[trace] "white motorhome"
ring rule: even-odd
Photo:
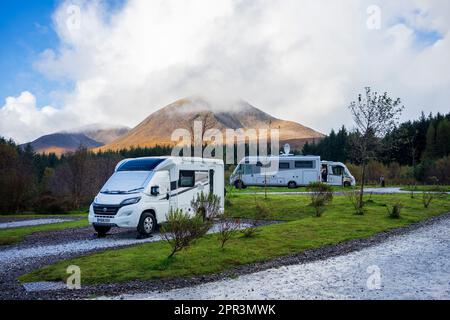
[[[230,176],[230,184],[239,189],[249,186],[268,186],[296,188],[300,186],[306,186],[312,182],[322,182],[337,186],[354,186],[357,182],[348,169],[344,164],[338,162],[322,161],[319,156],[307,156],[279,155],[281,156],[259,157],[247,157],[242,160]],[[275,162],[276,170],[273,167]]]
[[[312,182],[320,181],[321,177],[321,161],[319,156],[300,156],[284,155],[282,156],[254,157],[247,157],[242,160],[236,168],[230,178],[230,184],[238,188],[244,188],[247,186],[286,186],[290,188],[294,188],[307,185]]]
[[[167,214],[171,208],[194,214],[190,203],[201,191],[205,194],[213,193],[221,198],[221,209],[224,209],[224,165],[222,160],[195,158],[169,157],[149,157],[147,158],[127,159],[120,162],[116,167],[114,173],[103,187],[90,207],[89,220],[99,235],[103,236],[113,227],[136,228],[140,234],[147,236],[154,232],[158,224],[165,222]]]
[[[356,180],[347,167],[343,163],[339,162],[326,161],[322,161],[321,177],[321,181],[325,183],[336,186],[341,186],[348,187],[356,185]]]

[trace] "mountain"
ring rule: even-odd
[[[36,153],[53,153],[60,155],[64,153],[76,151],[81,146],[91,149],[99,147],[109,143],[117,139],[128,132],[130,128],[122,127],[117,127],[96,124],[74,129],[70,131],[56,133],[43,136],[30,143]],[[21,145],[23,146],[28,145],[27,144]]]
[[[77,132],[85,134],[89,138],[96,141],[101,143],[103,145],[108,144],[112,142],[127,133],[130,129],[127,127],[117,127],[98,124],[94,124],[73,130],[73,132]]]
[[[95,148],[103,145],[103,144],[88,137],[82,133],[56,133],[43,136],[30,143],[29,144],[33,147],[34,151],[38,153],[54,153],[58,155],[69,152],[75,151],[81,146],[88,148]],[[26,144],[22,145],[23,147],[29,143]]]
[[[192,124],[195,120],[203,120],[203,122],[208,124],[207,128],[216,128],[223,132],[226,129],[268,129],[270,123],[270,128],[275,129],[280,128],[280,147],[287,142],[294,148],[300,148],[305,142],[324,138],[323,134],[295,122],[278,119],[243,101],[224,105],[216,104],[202,98],[185,98],[177,101],[167,106],[152,114],[137,126],[121,137],[114,141],[98,149],[101,150],[113,150],[124,149],[132,147],[151,147],[157,145],[175,145],[171,140],[171,135],[173,131],[179,128],[191,130]]]

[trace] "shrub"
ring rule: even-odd
[[[242,230],[241,232],[244,238],[251,238],[257,235],[260,231],[261,230],[257,228],[256,224],[252,224],[251,226]]]
[[[395,204],[390,207],[391,206],[387,205],[387,209],[389,217],[395,219],[399,219],[401,215],[401,211],[403,207],[403,206],[398,200]]]
[[[267,219],[270,215],[270,214],[269,210],[265,204],[260,202],[256,202],[256,219],[258,219],[262,220]]]
[[[191,205],[196,215],[200,215],[204,219],[208,219],[212,220],[218,216],[220,212],[221,207],[220,202],[221,204],[220,198],[212,193],[209,193],[207,196],[202,192],[196,196],[198,197],[191,201]]]
[[[330,185],[318,182],[315,183],[311,183],[307,186],[307,190],[311,193],[311,206],[313,206],[315,210],[315,216],[320,217],[325,210],[324,206],[332,202],[333,196],[332,188]]]
[[[354,211],[356,215],[364,215],[364,202],[362,205],[360,202],[360,191],[354,190],[346,192],[345,191],[345,195],[349,201],[352,205],[355,211]]]
[[[226,242],[228,242],[240,228],[240,220],[238,219],[233,220],[228,217],[226,214],[220,216],[218,228],[219,228],[218,235],[218,239],[220,243],[221,247],[221,249],[224,249]]]
[[[161,227],[161,233],[164,240],[168,242],[172,249],[169,258],[173,257],[178,252],[187,248],[197,240],[205,235],[211,227],[212,223],[206,220],[197,212],[193,218],[187,213],[184,213],[181,209],[173,210],[171,209],[168,214],[166,223]]]
[[[429,208],[429,207],[431,203],[434,198],[434,194],[431,192],[423,192],[422,195],[422,200],[424,207],[425,208]]]

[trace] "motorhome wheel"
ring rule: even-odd
[[[137,230],[141,235],[148,236],[152,234],[155,230],[157,225],[155,217],[152,213],[148,212],[146,212],[142,214]]]
[[[105,237],[107,233],[111,230],[111,227],[109,226],[104,226],[94,225],[94,228],[100,238]]]
[[[235,183],[235,188],[238,189],[245,189],[246,187],[244,183],[240,180],[237,180]]]
[[[288,187],[289,189],[293,189],[297,188],[297,186],[296,182],[292,181],[288,183]]]

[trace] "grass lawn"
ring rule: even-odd
[[[50,231],[61,230],[71,228],[79,228],[88,226],[87,213],[82,213],[78,212],[65,215],[63,216],[69,218],[73,217],[77,218],[82,217],[86,217],[86,219],[79,220],[52,224],[48,224],[33,226],[23,227],[8,229],[0,229],[0,246],[13,244],[22,241],[25,237],[34,233],[46,231]],[[4,217],[13,218],[17,217],[26,218],[54,218],[57,216],[37,215],[33,215],[0,215],[0,217]]]
[[[415,188],[411,186],[406,186],[401,188],[401,190],[408,191],[415,191],[419,192],[423,191],[428,192],[450,192],[450,186],[448,185],[419,185],[415,187]]]
[[[240,265],[267,260],[327,245],[335,244],[351,239],[367,237],[388,229],[399,227],[450,211],[450,195],[433,201],[429,209],[424,209],[420,197],[412,199],[407,195],[373,195],[364,216],[355,216],[346,197],[335,197],[332,204],[328,206],[323,216],[319,218],[313,216],[312,208],[308,206],[309,198],[303,195],[293,196],[279,196],[271,195],[267,201],[261,196],[257,197],[257,201],[266,203],[272,209],[271,219],[286,220],[284,223],[260,227],[261,232],[253,238],[244,238],[239,234],[228,243],[223,252],[219,247],[217,235],[209,235],[199,241],[189,249],[182,252],[172,259],[167,259],[170,250],[168,244],[161,242],[150,243],[127,248],[110,250],[60,262],[20,277],[21,282],[44,281],[60,281],[67,278],[66,269],[69,265],[79,265],[82,271],[82,283],[88,284],[111,283],[160,278],[185,277],[219,272]],[[229,199],[231,206],[227,210],[236,217],[254,217],[256,213],[254,196],[235,195]],[[399,200],[404,204],[400,220],[387,217],[386,203],[391,204]]]
[[[260,193],[264,193],[264,187],[250,186],[245,189],[237,189],[234,187],[228,186],[228,192],[232,194],[239,194]],[[306,187],[300,187],[292,189],[291,189],[287,187],[267,187],[267,192],[307,192]],[[351,188],[347,187],[345,188],[341,186],[332,186],[333,191],[343,191],[347,190],[347,191],[352,189],[356,187]]]

